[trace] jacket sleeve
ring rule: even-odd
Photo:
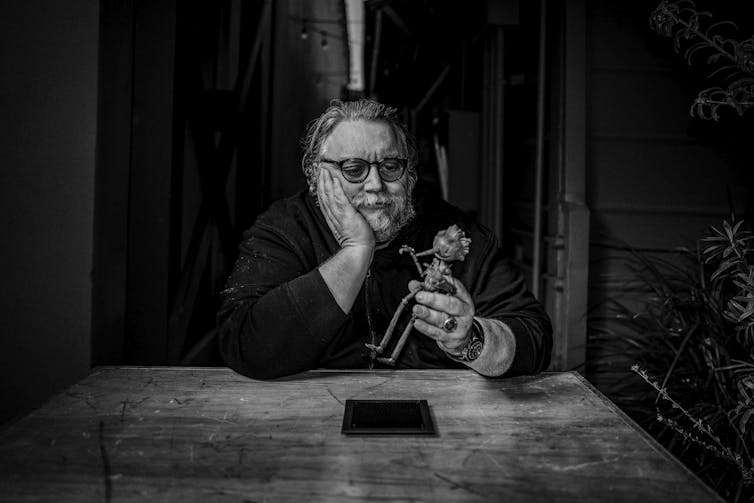
[[[477,267],[471,268],[467,284],[473,285],[470,292],[474,301],[477,316],[502,321],[513,333],[515,340],[515,353],[512,363],[504,375],[509,376],[535,373],[548,369],[552,347],[552,327],[548,316],[543,307],[527,289],[524,278],[503,255],[493,235],[489,235],[484,238],[483,250]]]
[[[220,351],[227,364],[239,373],[258,379],[274,378],[307,370],[315,367],[325,348],[349,318],[339,307],[324,281],[317,267],[307,270],[305,254],[281,232],[271,225],[258,222],[244,236],[239,256],[221,297],[222,302],[218,317]]]

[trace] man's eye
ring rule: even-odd
[[[345,162],[342,165],[343,169],[363,169],[366,163],[360,162],[357,160],[350,160]]]
[[[357,176],[364,172],[365,167],[363,163],[355,162],[347,162],[342,165],[342,172],[347,176]]]
[[[381,170],[389,172],[396,172],[401,170],[401,164],[399,161],[391,160],[386,160],[381,163]]]

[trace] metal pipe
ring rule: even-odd
[[[536,145],[535,187],[533,247],[532,270],[532,293],[538,300],[540,297],[542,241],[543,199],[544,153],[545,107],[546,59],[546,0],[541,0],[538,66]]]
[[[452,67],[449,63],[443,70],[425,94],[414,110],[417,113],[422,110],[429,100],[430,100],[434,93],[446,77]]]
[[[239,110],[246,110],[252,78],[254,74],[258,59],[267,29],[271,24],[271,11],[272,5],[270,0],[265,0],[262,13],[259,18],[256,35],[252,49],[245,67],[238,73],[235,88],[239,90]]]
[[[503,224],[504,220],[503,207],[504,187],[503,183],[504,171],[504,125],[505,101],[504,55],[505,33],[502,28],[497,28],[495,32],[494,65],[494,77],[493,86],[495,115],[494,120],[494,175],[492,187],[492,199],[494,215],[494,230],[499,240],[503,242]]]
[[[377,67],[381,39],[382,23],[382,11],[381,9],[376,12],[374,40],[372,49],[372,53],[370,69],[369,95],[374,96],[375,94],[375,90]]]

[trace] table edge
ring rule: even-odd
[[[718,502],[724,503],[727,501],[708,485],[679,459],[672,454],[644,429],[624,412],[613,402],[599,390],[581,374],[577,371],[568,371],[564,373],[572,374],[591,391],[613,412],[628,426],[638,433],[651,448],[670,462],[678,466],[695,480],[711,494]]]

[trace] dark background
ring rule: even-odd
[[[343,2],[302,0],[193,2],[121,0],[62,2],[38,0],[5,2],[0,7],[0,177],[0,227],[3,231],[0,262],[5,266],[0,301],[0,421],[28,410],[100,364],[220,364],[214,344],[214,312],[241,233],[270,202],[304,188],[297,144],[307,122],[320,113],[332,98],[360,96],[346,89],[348,61]],[[586,360],[585,311],[612,292],[617,265],[603,258],[606,242],[616,238],[656,252],[692,243],[704,229],[735,210],[741,217],[752,214],[751,115],[725,113],[720,123],[691,118],[688,111],[698,91],[713,84],[703,63],[689,67],[668,40],[650,30],[648,19],[657,2],[547,2],[542,154],[544,167],[541,238],[544,248],[535,265],[535,179],[540,3],[507,1],[468,2],[368,0],[365,5],[367,93],[399,108],[418,138],[422,153],[421,179],[427,190],[440,191],[435,142],[448,154],[448,198],[497,232],[503,246],[531,279],[538,270],[540,297],[552,315],[556,331],[553,370],[574,368]],[[717,18],[738,21],[740,38],[752,35],[751,14],[740,1],[707,5]]]

